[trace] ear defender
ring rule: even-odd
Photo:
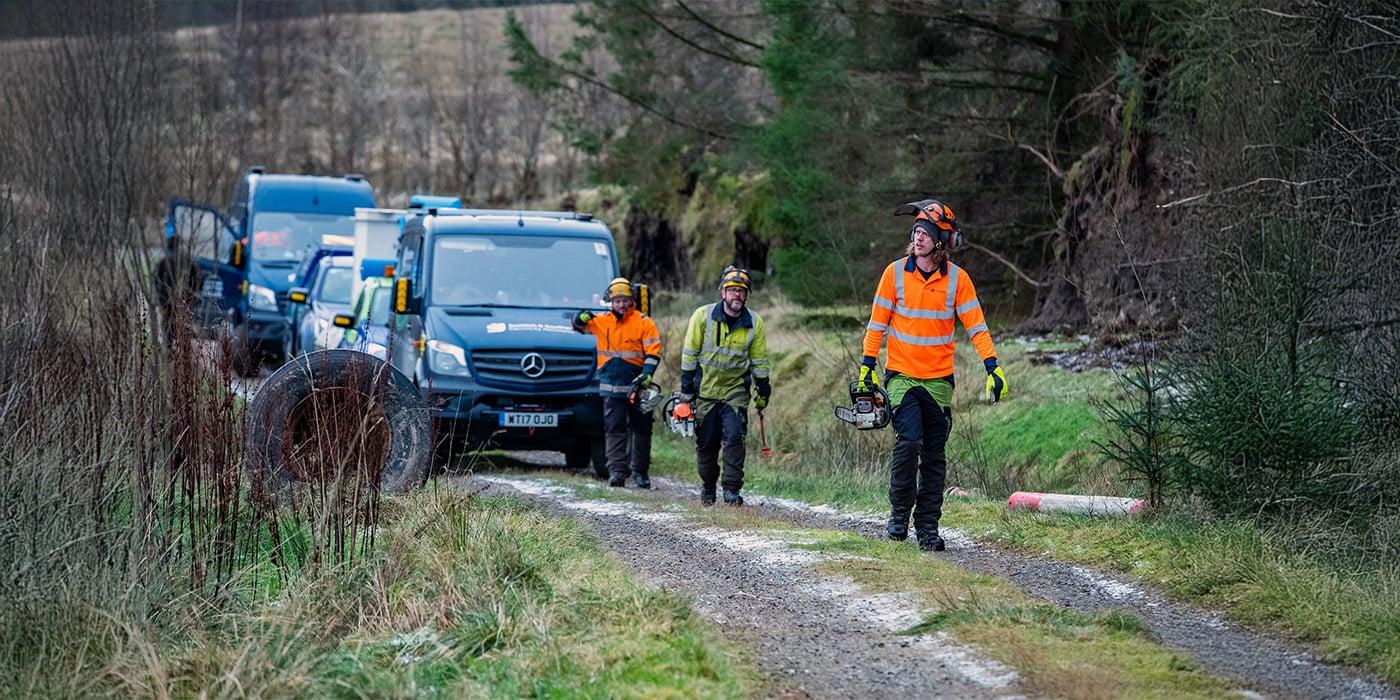
[[[955,223],[952,231],[930,225],[927,221],[918,221],[911,227],[910,238],[911,243],[921,230],[934,241],[934,250],[940,250],[946,248],[955,249],[962,246],[962,236]]]

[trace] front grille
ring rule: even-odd
[[[558,387],[581,384],[588,380],[596,361],[594,351],[545,350],[525,349],[495,349],[491,350],[475,350],[471,353],[475,379],[484,384],[549,387]],[[531,354],[538,355],[544,366],[544,372],[536,377],[528,376],[522,363]]]

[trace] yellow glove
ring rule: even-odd
[[[996,403],[1005,398],[1007,391],[1007,386],[1004,374],[1000,367],[995,367],[988,373],[984,398],[991,403]]]
[[[761,411],[767,407],[768,403],[768,397],[763,396],[759,395],[755,399],[754,405],[757,410]]]
[[[879,387],[878,375],[873,367],[861,365],[859,369],[858,382],[861,389],[871,389]]]

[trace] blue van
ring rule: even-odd
[[[264,358],[280,364],[284,357],[283,341],[288,322],[287,295],[306,250],[353,246],[355,209],[376,207],[373,187],[360,175],[350,174],[340,177],[270,174],[261,166],[253,166],[241,176],[226,214],[208,205],[182,200],[171,200],[166,228],[167,234],[191,237],[191,247],[205,276],[202,292],[206,307],[217,307],[222,321],[230,326],[243,351],[234,370],[244,374],[254,374]],[[196,233],[202,224],[206,234]],[[214,314],[205,313],[206,322]]]
[[[581,309],[600,311],[609,307],[602,296],[619,269],[611,230],[589,215],[570,212],[430,209],[404,221],[394,272],[394,315],[388,353],[392,365],[413,380],[429,403],[440,438],[439,452],[483,447],[561,451],[570,469],[602,468],[602,404],[598,381],[596,337],[574,331],[570,320]]]

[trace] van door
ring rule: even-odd
[[[416,382],[420,376],[418,363],[422,355],[423,322],[420,308],[419,313],[395,314],[391,329],[391,339],[389,352],[391,365]],[[406,232],[399,242],[399,252],[394,271],[395,284],[399,278],[411,279],[414,286],[411,294],[420,299],[423,292],[421,286],[423,275],[419,274],[421,246],[424,240],[420,232]],[[397,283],[389,293],[396,293]]]
[[[178,238],[182,247],[194,257],[202,274],[201,290],[194,310],[196,323],[203,329],[212,331],[223,326],[225,322],[238,323],[242,315],[244,273],[240,270],[242,249],[222,214],[216,209],[210,206],[173,198],[169,203],[165,228],[166,236]]]

